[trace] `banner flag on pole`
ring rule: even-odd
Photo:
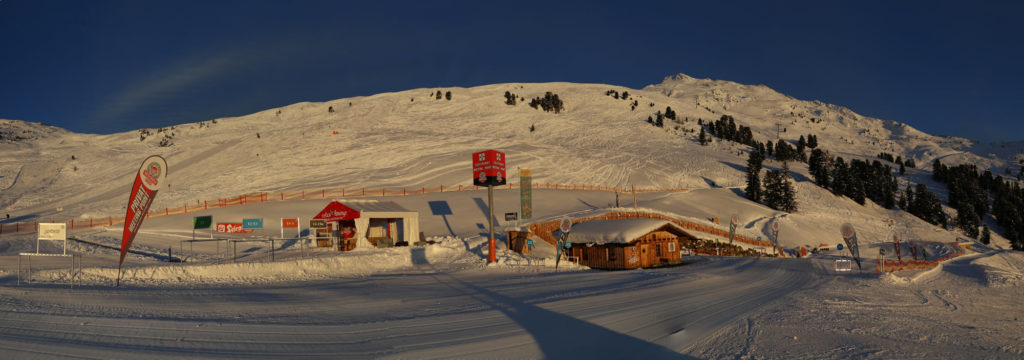
[[[120,275],[120,268],[143,221],[161,185],[167,177],[167,163],[161,156],[153,155],[144,160],[138,172],[133,185],[127,208],[122,239],[119,267],[119,277]]]
[[[858,266],[859,269],[862,269],[861,264],[859,260],[859,253],[858,242],[857,238],[856,233],[852,225],[848,223],[844,223],[841,227],[841,233],[845,242]]]

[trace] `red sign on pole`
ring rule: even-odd
[[[497,186],[506,184],[506,171],[505,167],[506,161],[505,154],[494,149],[485,151],[474,153],[472,162],[473,166],[473,177],[474,185],[481,186]]]

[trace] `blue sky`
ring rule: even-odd
[[[424,87],[473,86],[493,83],[561,81],[610,84],[639,88],[677,73],[767,86],[800,99],[818,100],[848,107],[860,114],[904,122],[931,134],[963,136],[979,140],[1024,140],[1024,120],[1019,109],[1024,102],[1024,26],[1020,20],[1024,2],[789,1],[774,3],[759,1],[586,2],[308,1],[58,1],[0,0],[0,118],[43,122],[78,132],[108,133],[236,116],[303,101],[319,101]]]

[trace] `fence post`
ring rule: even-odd
[[[345,190],[346,189],[342,188],[342,197],[345,197]]]
[[[302,192],[301,199],[304,200],[304,190],[302,190]]]
[[[322,198],[325,198],[325,189],[322,189]]]

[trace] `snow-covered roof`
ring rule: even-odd
[[[354,210],[361,212],[412,212],[392,201],[369,200],[363,199],[343,199],[341,200],[335,200],[340,203]]]
[[[600,220],[588,221],[573,225],[569,234],[568,240],[573,243],[589,243],[602,244],[615,243],[626,244],[661,227],[667,225],[681,231],[685,231],[669,221],[656,219],[640,218],[630,219]]]

